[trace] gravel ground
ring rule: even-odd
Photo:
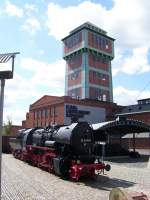
[[[130,189],[134,191],[143,192],[148,195],[150,200],[150,169],[144,168],[128,167],[123,165],[113,164],[112,162],[112,169],[107,175],[103,176],[99,176],[94,180],[85,180],[78,182],[73,182],[64,180],[54,175],[37,168],[30,166],[27,164],[12,157],[12,155],[5,155],[4,153],[2,160],[2,199],[5,200],[84,200],[105,200],[109,199],[109,194],[112,188],[117,187],[121,187]]]

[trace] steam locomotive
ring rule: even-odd
[[[106,165],[103,161],[101,161],[99,153],[96,153],[95,148],[100,145],[95,140],[94,131],[90,125],[86,122],[79,122],[77,123],[73,123],[68,126],[50,126],[46,128],[38,128],[24,129],[19,131],[17,137],[10,139],[10,144],[14,157],[26,162],[30,163],[31,165],[39,167],[57,175],[76,181],[78,181],[82,177],[91,177],[95,176],[96,170],[98,173],[110,170],[110,165]]]

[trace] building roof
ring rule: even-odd
[[[119,110],[121,106],[117,106],[117,104],[115,103],[102,101],[89,99],[74,99],[69,96],[60,96],[62,97],[54,96],[50,96],[46,95],[42,97],[38,100],[32,104],[30,106],[30,110],[39,109],[37,108],[42,108],[54,105],[54,106],[58,104],[65,103],[76,104],[89,106],[100,107],[108,107],[106,108],[110,107],[115,108],[113,107],[117,108],[117,112]],[[114,112],[116,112],[115,110]]]
[[[128,133],[130,134],[132,133],[149,132],[150,132],[150,126],[143,122],[138,120],[134,120],[122,118],[119,118],[113,121],[110,121],[96,124],[92,124],[93,129],[96,131],[105,132],[105,133],[114,135],[121,134],[122,136]]]
[[[63,41],[72,35],[82,30],[83,29],[91,30],[93,32],[103,35],[103,36],[108,38],[114,41],[115,39],[111,37],[110,38],[107,34],[107,32],[95,25],[90,22],[87,22],[83,24],[71,31],[70,31],[69,35],[62,39],[62,41]]]
[[[150,98],[145,98],[147,99],[140,99],[138,100],[138,104],[150,104]]]
[[[81,30],[83,28],[88,28],[92,30],[93,32],[93,30],[99,33],[106,35],[107,33],[107,32],[95,25],[90,22],[85,22],[85,23],[76,28],[70,32],[70,34],[74,33],[79,30]]]
[[[8,62],[11,58],[15,57],[16,54],[19,54],[19,52],[14,52],[16,53],[10,53],[0,54],[0,63],[4,63]]]
[[[138,104],[134,105],[131,105],[127,106],[124,108],[123,108],[121,112],[116,115],[118,115],[135,114],[147,112],[150,112],[150,104]]]
[[[58,101],[56,100],[58,100],[62,97],[56,96],[45,95],[39,99],[32,104],[30,106],[30,110],[35,108],[42,107],[49,105],[53,102],[54,102],[54,103]]]

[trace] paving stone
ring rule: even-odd
[[[150,196],[150,173],[149,169],[145,168],[133,168],[125,166],[120,165],[112,164],[112,170],[105,175],[100,175],[94,180],[88,179],[77,182],[73,182],[61,179],[60,177],[54,175],[32,166],[28,165],[28,164],[16,159],[11,155],[4,154],[2,157],[2,200],[64,200],[100,200],[105,200],[109,199],[109,194],[112,188],[117,187],[121,187],[128,188],[134,190],[140,190]]]

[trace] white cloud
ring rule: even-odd
[[[45,54],[45,51],[42,49],[41,48],[38,52],[38,54],[43,55]]]
[[[11,1],[6,1],[4,13],[8,14],[7,15],[19,17],[19,18],[23,17],[23,9],[18,7],[10,2]]]
[[[28,11],[33,11],[37,12],[38,10],[37,6],[33,4],[30,4],[26,3],[25,5],[25,9]]]
[[[119,72],[123,72],[127,74],[133,75],[134,74],[138,74],[150,71],[150,65],[148,61],[148,52],[149,48],[147,47],[142,47],[138,48],[135,48],[133,49],[131,54],[125,56],[123,50],[121,50],[117,49],[116,53],[116,57],[114,61],[112,62],[113,70],[113,75],[117,75]]]
[[[49,33],[49,35],[51,35],[55,37],[55,38],[59,40],[66,36],[70,31],[83,23],[87,21],[90,21],[99,25],[102,25],[103,23],[104,16],[105,10],[100,4],[93,3],[89,1],[86,1],[81,3],[77,6],[74,6],[62,7],[59,5],[52,3],[50,3],[49,2],[47,15],[48,15],[47,25]]]
[[[147,44],[149,38],[150,40],[149,29],[150,28],[149,21],[150,14],[149,12],[150,6],[150,2],[146,0],[140,1],[142,0],[114,0],[114,5],[109,11],[103,6],[99,3],[89,2],[91,1],[85,1],[75,6],[61,7],[59,4],[49,3],[48,8],[48,13],[47,11],[48,17],[47,24],[50,36],[51,34],[57,39],[63,38],[67,34],[74,28],[86,21],[90,21],[104,29],[109,32],[107,33],[113,35],[117,39],[118,45],[125,47],[133,47],[135,48],[140,45]]]
[[[49,64],[45,62],[32,59],[33,58],[22,58],[19,65],[20,65],[20,68],[24,69],[25,73],[29,71],[32,75],[30,79],[24,76],[24,77],[16,73],[14,74],[14,78],[11,80],[7,80],[6,82],[5,93],[5,100],[4,117],[4,121],[6,121],[8,116],[12,118],[14,124],[21,124],[21,120],[25,119],[25,115],[29,108],[30,103],[31,104],[41,97],[46,94],[51,95],[63,96],[64,94],[64,86],[65,68],[65,64],[64,60],[59,60],[53,63]]]
[[[38,12],[38,7],[34,4],[30,4],[26,3],[24,7],[25,8],[25,12],[27,16],[32,16],[33,14]]]
[[[133,49],[133,55],[125,58],[124,61],[124,63],[122,63],[122,69],[123,67],[122,71],[129,74],[140,73],[146,72],[150,71],[150,65],[148,63],[147,57],[148,49],[145,47],[141,47],[143,48],[137,48]]]
[[[149,30],[150,26],[149,22],[150,12],[149,14],[150,5],[150,1],[144,0],[121,0],[123,1],[118,0],[114,0],[114,7],[110,10],[106,12],[106,17],[105,19],[107,30],[111,32],[117,40],[118,41],[116,41],[119,47],[128,48],[136,48],[140,46],[145,46],[148,42],[150,45],[149,38],[150,40]]]
[[[35,18],[33,17],[29,17],[31,18],[26,19],[24,25],[21,26],[21,28],[23,31],[27,31],[29,34],[34,35],[37,31],[41,30],[41,26],[39,21]]]
[[[108,10],[103,6],[99,3],[95,3],[90,1],[86,1],[82,2],[75,6],[61,7],[60,5],[53,3],[49,3],[47,13],[48,17],[47,21],[48,33],[53,36],[58,40],[59,40],[66,36],[73,29],[84,22],[89,21],[97,25],[104,30],[108,31],[108,34],[116,39],[115,44],[115,50],[118,49],[119,55],[117,51],[113,67],[113,74],[117,74],[119,72],[123,72],[128,74],[132,74],[148,72],[150,68],[147,58],[148,50],[150,47],[150,33],[149,35],[150,25],[149,21],[150,15],[150,1],[144,0],[114,0],[114,6]],[[131,50],[131,55],[126,58],[125,51]]]
[[[11,108],[13,109],[8,108],[4,109],[4,123],[7,123],[8,119],[9,118],[12,122],[13,125],[22,125],[22,123],[21,119],[24,120],[26,116],[26,111],[27,111],[24,106],[24,109],[18,110],[19,109],[15,109]]]
[[[108,35],[115,38],[116,59],[113,63],[113,73],[117,74],[121,72],[129,74],[142,73],[150,71],[150,67],[147,59],[148,51],[150,47],[150,36],[149,32],[150,28],[149,20],[150,16],[150,1],[144,0],[114,0],[114,5],[109,11],[99,3],[95,3],[90,1],[85,1],[80,3],[76,6],[61,7],[61,6],[54,3],[49,3],[47,14],[47,22],[46,22],[49,34],[59,40],[66,36],[73,29],[84,22],[89,21],[95,24],[104,30],[108,31]],[[5,103],[6,110],[5,117],[11,114],[16,121],[17,122],[24,117],[30,103],[46,94],[42,91],[41,86],[49,91],[48,94],[55,95],[63,95],[64,87],[65,62],[62,59],[50,64],[31,58],[23,58],[20,63],[20,67],[26,71],[30,71],[32,75],[30,80],[17,74],[16,73],[14,79],[6,82]],[[139,90],[130,90],[120,86],[114,88],[114,98],[117,103],[122,105],[126,105],[135,103],[139,95]],[[27,31],[33,35],[34,34],[41,29],[41,25],[35,17],[31,17],[26,19],[22,29]],[[6,4],[5,13],[11,16],[23,17],[24,13],[22,9],[7,1]],[[34,12],[35,7],[28,4],[25,5],[25,10],[29,12]],[[145,91],[140,96],[140,98],[150,97],[150,91]],[[26,108],[22,108],[23,112],[17,107],[26,105]],[[130,53],[126,55],[126,51],[130,51]]]
[[[146,90],[148,91],[145,91],[141,92],[137,90],[133,90],[127,89],[121,86],[117,86],[119,87],[114,88],[113,93],[114,91],[114,102],[117,102],[117,104],[122,105],[127,105],[136,104],[138,99],[146,98],[150,97],[150,91]]]
[[[59,95],[63,95],[62,92],[57,93],[58,91],[57,88],[60,88],[59,92],[60,91],[65,91],[63,90],[64,86],[65,68],[65,61],[61,59],[62,60],[59,60],[54,63],[49,64],[45,62],[32,59],[33,58],[25,58],[21,60],[21,62],[20,66],[25,69],[33,72],[33,76],[30,82],[33,85],[38,85],[47,87],[55,89],[54,90],[55,94]]]

